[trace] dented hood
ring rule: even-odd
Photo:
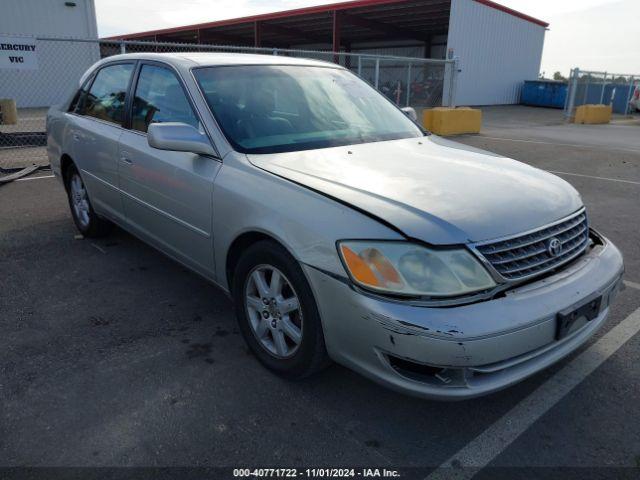
[[[394,226],[408,236],[433,244],[455,244],[480,241],[516,234],[545,225],[573,213],[583,205],[579,195],[567,182],[552,174],[516,161],[433,136],[285,153],[249,155],[249,159],[255,166],[284,177],[365,211]]]

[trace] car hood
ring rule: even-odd
[[[433,244],[455,244],[480,241],[512,235],[543,226],[573,213],[582,206],[581,198],[575,189],[559,177],[516,161],[433,136],[275,154],[248,155],[249,161],[256,166],[363,210],[394,226],[408,236]]]

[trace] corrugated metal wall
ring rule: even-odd
[[[89,66],[100,59],[99,44],[67,41],[57,42],[44,40],[37,43],[38,70],[18,70],[0,69],[0,98],[14,98],[19,108],[32,107],[47,107],[64,101],[72,90],[76,88],[79,79]],[[97,39],[97,33],[94,0],[73,0],[76,6],[66,6],[64,0],[0,0],[0,35],[40,37],[45,36],[90,39]]]
[[[97,38],[97,31],[94,0],[73,0],[74,6],[65,6],[65,0],[1,0],[0,11],[0,34],[12,34],[38,36],[71,37],[78,38],[93,39]]]
[[[519,103],[520,90],[524,80],[536,79],[539,72],[545,33],[545,27],[514,16],[471,0],[452,0],[448,43],[447,47],[459,60],[459,72],[456,84],[455,96],[457,105],[482,105]]]

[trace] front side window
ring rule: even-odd
[[[93,117],[120,125],[123,124],[125,108],[126,93],[133,68],[133,64],[118,64],[105,67],[100,70],[83,101],[79,109],[80,114]]]
[[[156,122],[181,122],[199,128],[199,122],[190,105],[183,89],[175,74],[166,68],[150,65],[142,65],[133,101],[132,128],[142,132],[146,132],[150,124]]]
[[[236,150],[246,153],[269,153],[293,151],[422,136],[423,132],[398,109],[377,91],[354,75],[342,69],[322,67],[267,65],[227,66],[198,68],[193,71],[209,106],[225,134]]]

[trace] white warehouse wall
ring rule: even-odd
[[[64,41],[37,40],[36,48],[38,68],[34,70],[26,70],[0,69],[0,98],[14,98],[19,108],[32,107],[47,107],[63,102],[77,87],[79,78],[91,65],[100,59],[99,45],[95,43]],[[0,0],[0,36],[97,39],[97,31],[94,0],[7,0]],[[64,5],[66,1],[71,1],[77,5],[72,7]]]
[[[36,36],[71,37],[78,38],[97,38],[97,27],[94,0],[1,0],[0,9],[0,35],[9,34]],[[65,6],[66,1],[77,4],[73,7]]]
[[[545,33],[545,27],[520,18],[472,0],[451,0],[451,9],[447,49],[458,58],[460,71],[457,77],[455,89],[455,97],[456,105],[490,105],[519,103],[520,91],[524,80],[538,79]]]

